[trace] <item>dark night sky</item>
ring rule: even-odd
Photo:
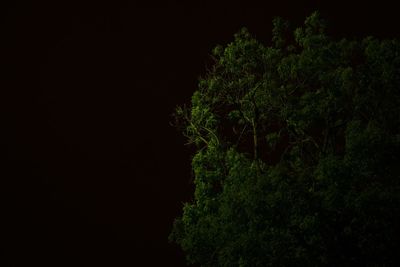
[[[314,10],[319,9],[324,17],[328,19],[335,36],[363,36],[398,37],[400,21],[396,8],[380,1],[378,5],[361,6],[322,1],[278,1],[261,1],[264,5],[244,1],[227,5],[197,1],[175,2],[163,5],[147,4],[142,5],[116,1],[84,3],[31,1],[32,3],[16,3],[1,7],[1,64],[5,67],[1,73],[1,153],[7,159],[2,161],[1,174],[1,221],[6,222],[1,231],[2,266],[78,266],[185,266],[183,255],[176,246],[168,244],[167,239],[173,220],[181,211],[183,201],[190,199],[192,191],[190,164],[190,149],[183,145],[185,140],[169,123],[174,106],[188,101],[196,86],[198,76],[204,72],[210,50],[217,44],[226,44],[232,40],[232,36],[241,26],[245,26],[261,40],[269,41],[272,16],[280,15],[298,24]]]

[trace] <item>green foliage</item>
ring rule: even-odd
[[[398,265],[400,217],[400,128],[400,43],[395,40],[379,40],[369,37],[361,41],[343,39],[334,41],[325,34],[325,24],[315,12],[306,19],[304,26],[295,30],[292,39],[288,37],[288,23],[280,19],[274,19],[273,46],[266,46],[254,39],[245,28],[236,34],[233,42],[225,47],[217,46],[213,51],[215,63],[211,71],[202,79],[189,107],[179,107],[175,113],[182,122],[183,131],[189,142],[198,148],[192,162],[196,188],[193,201],[185,204],[182,217],[176,219],[170,239],[179,244],[186,253],[188,261],[203,266],[255,267],[260,266],[394,266]]]

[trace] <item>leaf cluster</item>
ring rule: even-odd
[[[394,266],[398,263],[400,218],[400,170],[398,162],[400,155],[400,43],[396,40],[380,40],[370,37],[360,40],[334,40],[325,34],[325,24],[317,12],[306,19],[303,26],[294,30],[289,38],[289,23],[279,18],[274,20],[272,44],[267,46],[254,39],[246,29],[239,31],[232,42],[225,47],[217,46],[213,51],[214,65],[207,75],[200,79],[198,90],[194,93],[190,106],[178,108],[176,114],[183,122],[183,131],[189,142],[197,147],[192,163],[196,187],[193,201],[185,204],[182,217],[176,220],[170,238],[181,246],[186,253],[189,262],[210,266]]]

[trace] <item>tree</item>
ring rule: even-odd
[[[260,266],[395,266],[398,262],[400,227],[400,45],[397,40],[381,40],[371,37],[360,40],[334,40],[325,33],[325,24],[317,12],[307,18],[304,24],[291,35],[287,22],[278,18],[273,21],[273,36],[271,45],[267,46],[254,39],[245,28],[239,31],[232,42],[225,47],[217,46],[213,51],[214,64],[206,76],[200,79],[198,90],[193,94],[190,106],[177,108],[176,117],[189,143],[197,147],[192,163],[195,187],[194,200],[184,205],[182,217],[176,219],[170,239],[179,244],[186,253],[188,261],[203,266],[255,267]]]

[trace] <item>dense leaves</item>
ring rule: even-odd
[[[213,51],[214,65],[207,75],[201,79],[190,106],[178,108],[176,114],[187,140],[198,148],[192,163],[195,180],[194,201],[185,204],[182,217],[176,220],[170,238],[181,246],[186,253],[189,262],[207,266],[253,267],[260,266],[393,266],[398,263],[400,218],[400,43],[395,40],[380,40],[370,37],[360,40],[334,40],[325,34],[325,25],[316,12],[306,19],[304,26],[290,34],[288,23],[281,19],[274,20],[272,44],[268,46],[256,41],[245,28],[235,35],[234,41],[225,47],[217,46]]]

